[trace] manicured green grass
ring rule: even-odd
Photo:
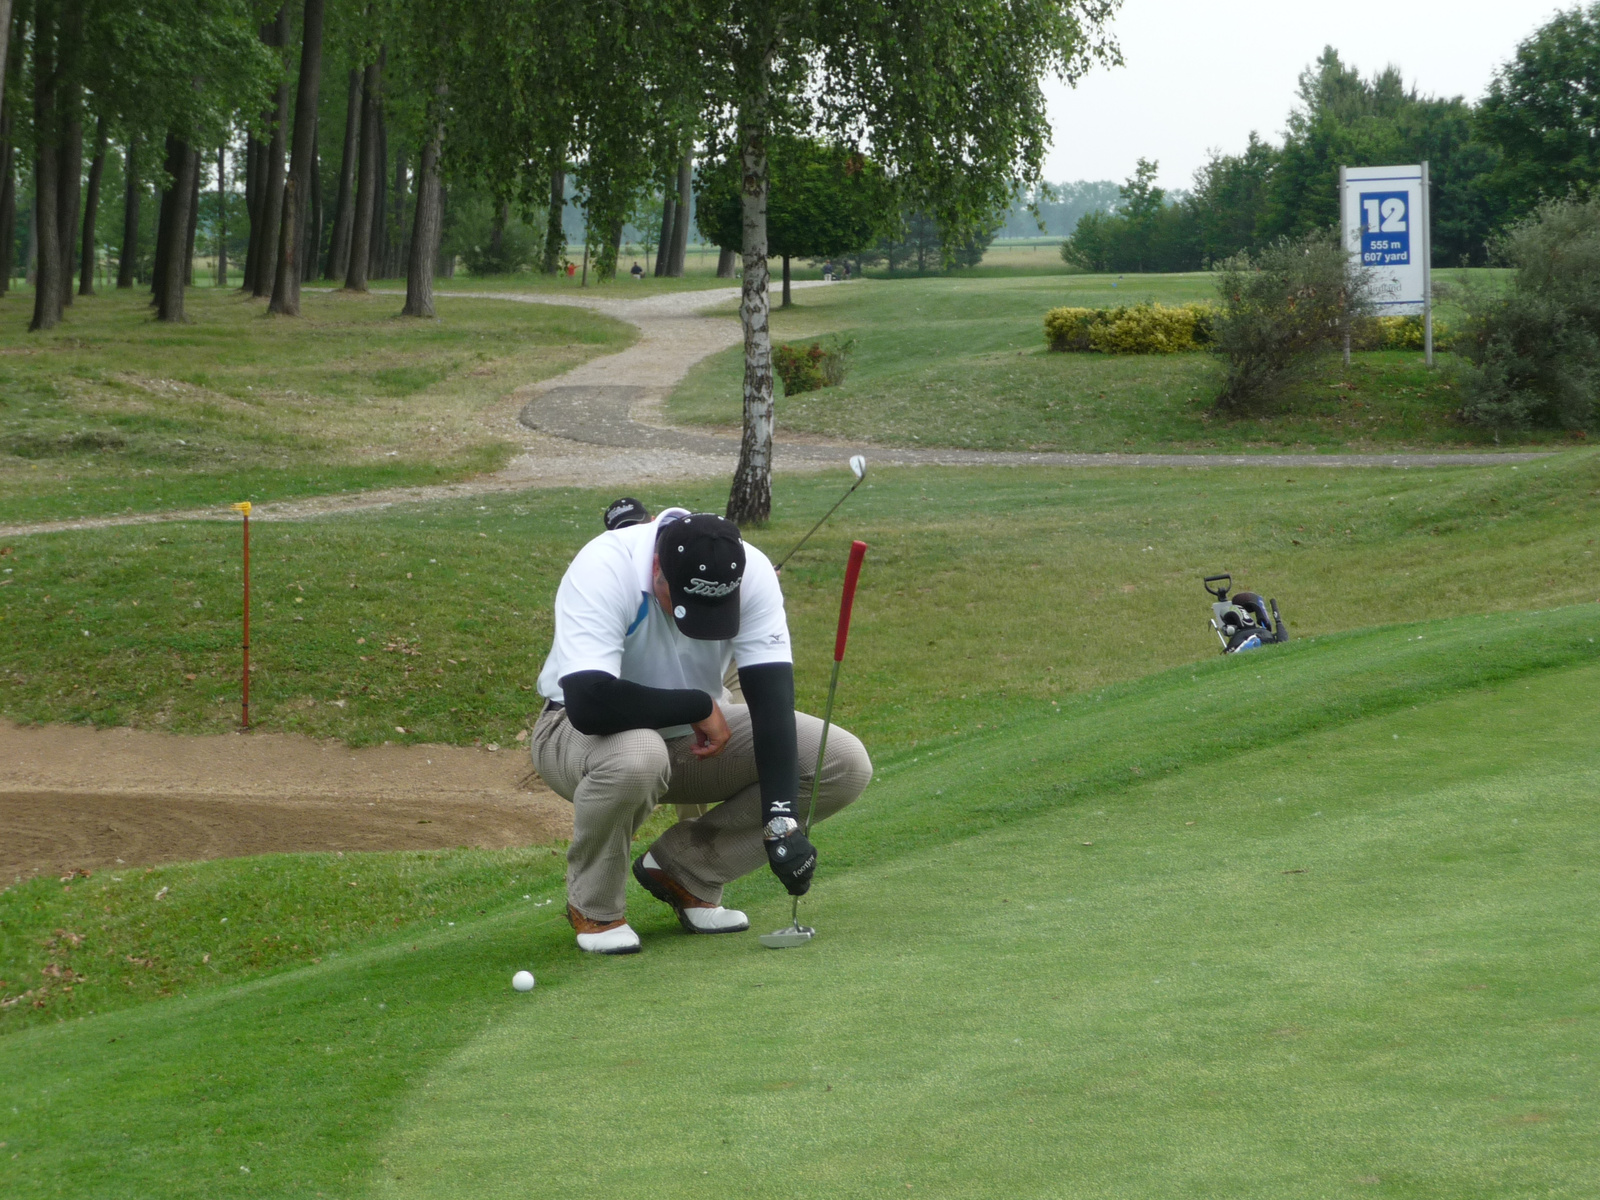
[[[802,343],[832,332],[854,340],[849,374],[844,385],[777,399],[779,426],[815,434],[895,445],[1102,452],[1285,450],[1301,451],[1431,449],[1571,442],[1565,435],[1500,433],[1462,425],[1454,415],[1460,404],[1444,354],[1438,371],[1425,370],[1420,353],[1357,353],[1350,371],[1329,360],[1277,412],[1264,417],[1226,418],[1211,413],[1219,371],[1207,354],[1115,356],[1047,352],[1043,344],[1043,315],[1057,304],[1092,307],[1147,301],[1171,304],[1215,298],[1210,275],[1024,275],[1009,269],[944,278],[876,280],[796,293],[791,309],[774,311],[773,338]],[[738,425],[741,409],[742,348],[736,347],[699,363],[667,403],[671,419],[689,424]]]
[[[0,331],[0,523],[220,505],[406,484],[447,482],[497,468],[512,446],[481,417],[518,387],[630,344],[633,328],[577,308],[441,298],[436,322],[401,318],[395,297],[305,293],[302,319],[269,318],[262,305],[227,290],[200,289],[188,298],[189,324],[169,327],[152,322],[142,290],[78,299],[61,325],[47,334],[28,334],[20,296],[6,300]]]
[[[861,1196],[911,1191],[946,1196],[1586,1195],[1593,1192],[1598,994],[1586,963],[1596,841],[1589,810],[1596,756],[1589,699],[1600,680],[1600,607],[1590,606],[1363,631],[1199,664],[1050,706],[1039,702],[937,748],[879,754],[878,781],[857,806],[819,831],[824,873],[802,913],[821,933],[802,951],[766,952],[751,937],[685,938],[662,906],[630,896],[646,952],[631,961],[581,958],[554,905],[555,881],[480,903],[485,915],[386,938],[245,983],[11,1033],[0,1056],[9,1195],[84,1195]],[[46,881],[26,885],[21,938],[39,938],[80,894]],[[786,921],[788,904],[764,872],[733,890],[762,930]],[[344,869],[375,882],[413,856],[351,857]],[[529,965],[541,980],[532,996],[509,991],[510,971]],[[254,862],[227,863],[248,895]]]
[[[1583,602],[1600,598],[1600,458],[1586,450],[1534,465],[1413,471],[880,469],[784,573],[804,704],[820,705],[839,582],[850,537],[871,543],[842,717],[879,746],[923,741],[1003,714],[1010,703],[1056,699],[1202,657],[1216,650],[1199,578],[1221,570],[1279,600],[1295,634],[1328,633],[1377,623]],[[253,716],[258,725],[365,744],[385,740],[507,743],[538,705],[533,680],[549,647],[551,597],[572,554],[598,531],[607,493],[553,490],[254,527]],[[222,732],[238,718],[239,526],[210,521],[18,538],[0,559],[0,713],[17,720],[131,724],[189,732]],[[784,553],[842,491],[844,472],[778,479],[775,522],[751,537],[774,555]],[[644,489],[646,502],[720,509],[722,485]]]

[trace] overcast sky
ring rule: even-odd
[[[1055,141],[1044,172],[1051,181],[1127,178],[1140,156],[1159,160],[1162,185],[1185,188],[1210,147],[1236,153],[1254,129],[1271,141],[1280,141],[1299,73],[1329,44],[1367,75],[1393,62],[1425,94],[1480,98],[1497,67],[1513,55],[1517,43],[1558,12],[1575,6],[1541,0],[1174,0],[1125,0],[1112,26],[1123,52],[1125,66],[1096,69],[1073,90],[1053,81],[1046,86]]]

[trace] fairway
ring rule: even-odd
[[[819,831],[825,871],[801,913],[820,933],[804,950],[765,951],[751,937],[685,938],[666,909],[631,894],[646,952],[633,960],[584,959],[570,948],[554,872],[523,862],[510,887],[341,956],[204,994],[15,1032],[0,1063],[0,1092],[10,1104],[8,1190],[13,1195],[860,1196],[923,1192],[943,1196],[1591,1195],[1598,1183],[1591,1148],[1600,1019],[1587,930],[1595,884],[1593,692],[1600,683],[1600,608],[1589,606],[1373,629],[1190,666],[1017,714],[1004,726],[880,758],[878,780],[857,807]],[[762,874],[733,890],[759,930],[783,924],[788,904]],[[508,990],[510,971],[528,965],[541,981],[529,997]]]
[[[1555,431],[1497,432],[1457,421],[1461,400],[1447,354],[1431,372],[1416,352],[1358,352],[1347,370],[1335,360],[1320,364],[1285,400],[1263,415],[1232,417],[1213,411],[1219,369],[1206,353],[1113,356],[1094,353],[1049,353],[1044,346],[1043,315],[1055,306],[1104,307],[1216,301],[1215,281],[1209,273],[1127,275],[988,273],[983,268],[942,277],[871,279],[796,292],[793,307],[772,310],[773,340],[803,344],[828,335],[852,342],[849,373],[843,385],[775,399],[779,429],[897,446],[1095,452],[1299,451],[1436,449],[1571,443]],[[666,413],[680,423],[737,428],[741,410],[742,357],[737,348],[710,357],[692,371],[669,400]],[[1470,279],[1481,285],[1503,278],[1503,271],[1438,271],[1443,289]],[[1441,321],[1457,322],[1456,310],[1448,302],[1440,307]]]

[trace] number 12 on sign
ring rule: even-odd
[[[1361,256],[1363,264],[1369,266],[1392,266],[1405,265],[1410,263],[1408,197],[1406,192],[1384,192],[1380,193],[1361,193],[1359,199],[1362,216],[1361,233]]]

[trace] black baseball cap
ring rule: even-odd
[[[737,635],[740,627],[740,590],[746,563],[745,550],[737,525],[713,513],[694,513],[663,526],[657,536],[656,547],[662,573],[668,584],[676,626],[685,636],[699,640],[727,640]]]
[[[611,531],[649,522],[651,518],[649,511],[641,501],[631,497],[623,497],[614,501],[606,508],[603,519],[606,530]]]

